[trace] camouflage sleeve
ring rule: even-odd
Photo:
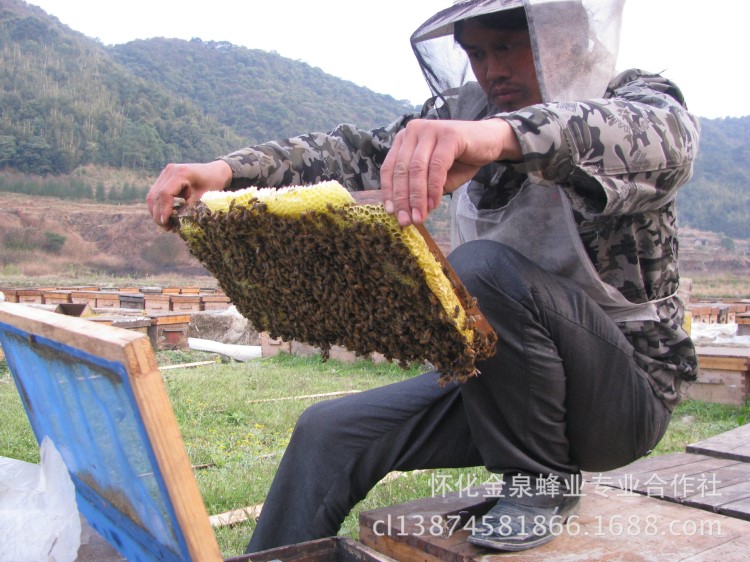
[[[329,180],[336,180],[349,190],[375,189],[379,187],[379,170],[396,134],[413,116],[404,115],[385,127],[369,131],[359,129],[352,125],[343,124],[326,133],[311,133],[280,141],[269,142],[239,150],[220,158],[229,164],[233,173],[233,181],[228,189],[234,190],[250,186],[267,187],[308,184]]]
[[[614,79],[605,98],[572,103],[556,103],[537,105],[515,112],[496,115],[510,122],[520,142],[525,162],[514,166],[518,171],[537,174],[558,184],[575,185],[577,194],[584,197],[587,211],[593,214],[612,215],[637,213],[659,208],[674,198],[676,190],[690,178],[698,147],[699,123],[682,105],[682,96],[672,83],[658,76],[629,71]]]

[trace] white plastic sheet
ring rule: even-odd
[[[0,562],[75,562],[81,541],[81,524],[75,496],[75,489],[64,462],[51,440],[45,437],[40,448],[40,464],[34,464],[14,459],[0,457],[0,535],[3,544],[0,550]]]
[[[696,345],[705,346],[746,347],[750,347],[750,336],[746,335],[741,336],[737,335],[738,327],[737,323],[728,323],[724,324],[716,323],[703,323],[694,321],[691,325],[691,338]]]

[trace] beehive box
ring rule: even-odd
[[[149,316],[151,320],[151,325],[148,330],[149,338],[151,339],[154,349],[162,350],[169,349],[184,349],[188,347],[188,337],[190,318],[190,314],[172,313],[151,313]]]
[[[118,292],[98,291],[95,296],[96,300],[95,308],[100,309],[112,309],[120,307],[120,300]]]
[[[18,302],[18,289],[14,288],[2,288],[0,291],[4,294],[5,302],[16,303]]]
[[[742,336],[746,335],[750,335],[750,312],[745,312],[736,315],[737,331],[737,335]]]
[[[140,289],[138,287],[130,286],[122,286],[117,289],[117,292],[122,293],[138,293]]]
[[[27,304],[43,304],[43,291],[39,289],[19,289],[17,293],[17,302]]]
[[[230,304],[230,298],[224,295],[205,295],[205,293],[202,297],[202,308],[207,311],[214,310],[221,310],[229,308]]]
[[[43,291],[43,303],[46,304],[55,305],[63,303],[67,303],[71,302],[71,292],[62,290],[57,290],[53,291]]]
[[[699,365],[698,380],[689,386],[686,394],[690,398],[710,402],[735,405],[742,405],[750,394],[750,348],[697,346]]]
[[[83,290],[75,290],[71,292],[71,302],[79,304],[85,304],[92,308],[96,308],[96,301],[99,291]]]
[[[169,294],[159,293],[152,294],[148,293],[144,295],[144,303],[145,309],[148,313],[155,312],[167,312],[171,310],[171,302]]]
[[[282,561],[309,562],[397,562],[392,558],[358,542],[344,537],[329,537],[321,539],[284,546],[255,553],[226,558],[224,562],[271,562]]]
[[[128,329],[148,335],[152,322],[150,318],[146,317],[138,317],[114,314],[100,314],[86,318],[89,320],[101,324],[115,327]]]
[[[199,287],[194,286],[191,286],[187,287],[181,287],[180,290],[180,294],[187,295],[196,295],[200,294],[201,290]]]
[[[170,296],[171,310],[177,312],[197,312],[203,309],[201,296],[197,294],[194,295],[190,294],[180,294],[178,295],[174,294]]]
[[[141,310],[145,310],[145,306],[144,295],[141,293],[119,293],[119,304],[120,308]]]
[[[281,353],[291,354],[292,348],[291,342],[285,341],[281,338],[272,338],[267,332],[263,332],[260,334],[261,344],[261,351],[262,357],[272,357]]]

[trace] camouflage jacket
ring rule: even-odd
[[[662,299],[658,305],[659,321],[622,322],[618,325],[634,347],[636,359],[647,374],[656,393],[670,410],[680,400],[682,383],[696,379],[697,361],[694,346],[682,326],[684,311],[680,300],[673,297],[679,285],[678,246],[675,201],[676,192],[690,177],[698,145],[699,123],[686,111],[680,90],[661,76],[630,70],[615,77],[603,99],[535,105],[515,112],[498,114],[510,123],[520,141],[525,159],[520,164],[496,163],[483,168],[475,179],[486,187],[479,207],[500,207],[511,198],[531,171],[563,187],[570,199],[581,239],[600,277],[634,303]],[[366,131],[345,123],[328,132],[308,134],[286,140],[249,147],[222,157],[232,168],[234,178],[230,190],[250,186],[276,186],[314,183],[334,178],[350,190],[376,189],[379,185],[379,169],[396,133],[417,115],[405,115],[384,128]],[[426,105],[421,118],[446,118],[445,111]],[[474,118],[493,117],[484,103]]]

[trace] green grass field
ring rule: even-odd
[[[209,514],[217,514],[262,503],[298,416],[309,404],[327,397],[308,397],[317,394],[355,392],[401,380],[419,373],[417,369],[406,371],[396,366],[362,361],[352,364],[282,355],[245,363],[221,362],[209,366],[164,370],[163,374],[191,462],[198,467],[196,475]],[[665,437],[654,454],[685,450],[685,445],[744,424],[750,416],[750,405],[734,407],[688,401],[678,407]],[[38,463],[38,449],[6,364],[0,359],[0,455]],[[432,495],[436,472],[393,474],[377,486],[346,520],[340,534],[356,538],[358,531],[358,512]],[[224,557],[242,553],[255,525],[251,519],[243,523],[215,529]],[[442,482],[478,484],[486,482],[490,475],[482,467],[459,470],[439,470]],[[158,352],[157,357],[161,366],[213,358],[211,354],[192,352]]]

